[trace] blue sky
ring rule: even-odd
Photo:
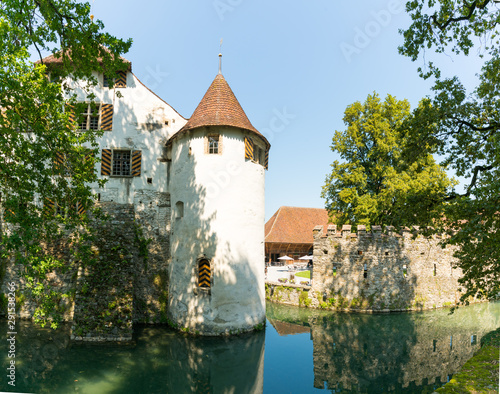
[[[397,0],[363,0],[347,2],[328,0],[303,1],[221,0],[159,1],[95,0],[91,4],[95,18],[102,20],[110,33],[123,38],[131,37],[134,43],[126,58],[132,62],[133,71],[144,83],[185,117],[189,118],[218,71],[219,42],[223,38],[222,50],[223,56],[222,71],[252,123],[271,143],[269,170],[266,175],[266,221],[280,206],[325,207],[319,193],[335,156],[330,147],[334,131],[345,129],[342,119],[346,106],[356,101],[364,101],[367,95],[376,91],[382,98],[389,94],[409,100],[413,107],[428,93],[433,82],[420,79],[415,71],[422,61],[413,63],[396,52],[402,41],[397,29],[409,26],[410,20],[404,11],[404,2]],[[460,74],[467,86],[473,86],[478,65],[475,59],[458,59],[441,55],[439,62],[447,75]]]

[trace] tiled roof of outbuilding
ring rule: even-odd
[[[278,211],[271,217],[265,225],[265,243],[290,243],[313,244],[313,230],[315,226],[322,225],[325,232],[329,221],[328,213],[325,209],[288,207],[280,207]]]
[[[265,141],[268,146],[270,145],[266,138],[252,125],[223,75],[219,73],[215,78],[189,120],[172,138],[174,138],[185,131],[205,126],[231,126],[247,130],[257,135]]]

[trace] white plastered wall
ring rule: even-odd
[[[127,71],[127,86],[123,88],[115,88],[111,89],[102,87],[102,75],[94,74],[100,85],[90,91],[96,95],[95,101],[100,103],[113,104],[113,126],[112,131],[105,131],[102,137],[97,140],[101,149],[113,149],[138,150],[142,151],[141,173],[140,177],[121,177],[105,176],[108,180],[103,189],[98,189],[97,185],[93,185],[95,193],[100,193],[101,201],[113,201],[119,203],[134,203],[134,193],[139,190],[162,192],[167,192],[168,184],[167,174],[168,164],[161,160],[164,156],[164,147],[168,138],[176,132],[185,124],[186,120],[169,105],[157,96],[138,80],[133,73]],[[77,100],[81,102],[89,101],[83,89],[79,87],[79,82],[70,82],[77,92]],[[100,163],[96,172],[101,173]],[[117,91],[122,96],[117,98]]]
[[[264,142],[258,137],[246,131],[234,128],[211,127],[188,132],[177,138],[172,142],[171,194],[172,208],[179,202],[184,203],[184,216],[179,218],[173,208],[171,248],[172,261],[170,267],[169,314],[174,323],[205,334],[218,334],[249,330],[265,320],[264,268],[264,198],[265,170],[263,165],[244,159],[244,137],[249,136],[264,149]],[[212,286],[209,293],[197,287],[198,273],[197,259],[204,255],[211,262],[212,276]],[[205,154],[205,136],[209,134],[221,134],[222,154]]]

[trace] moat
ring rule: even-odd
[[[481,336],[500,326],[500,302],[479,304],[461,308],[451,315],[447,309],[415,313],[377,314],[358,314],[336,313],[280,305],[271,303],[267,305],[267,325],[264,331],[227,338],[213,338],[195,337],[177,333],[164,326],[136,326],[133,343],[123,345],[111,344],[76,344],[69,341],[69,333],[65,327],[55,331],[38,328],[27,322],[20,322],[17,327],[16,346],[16,387],[8,386],[6,377],[1,379],[0,391],[42,393],[207,393],[306,393],[310,392],[413,393],[430,393],[443,384],[479,349]],[[1,342],[4,369],[8,364],[8,341]],[[0,320],[0,329],[6,336],[8,331],[6,320]]]

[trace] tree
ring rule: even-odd
[[[447,176],[443,168],[436,164],[431,154],[421,155],[417,159],[410,162],[405,154],[408,140],[407,130],[403,127],[411,117],[410,106],[407,100],[400,101],[388,95],[383,103],[376,93],[368,96],[364,103],[356,102],[347,107],[344,114],[344,121],[347,126],[346,131],[336,131],[333,138],[332,151],[339,153],[344,162],[334,161],[332,172],[327,177],[321,196],[326,199],[327,209],[334,214],[338,225],[346,223],[371,225],[378,224],[402,226],[415,224],[413,218],[416,211],[425,212],[428,223],[435,215],[433,201],[442,199],[453,183]]]
[[[3,226],[0,221],[0,252],[3,268],[11,258],[24,265],[23,274],[31,294],[39,303],[35,318],[44,323],[50,321],[55,326],[60,316],[57,312],[57,304],[62,295],[46,286],[44,280],[47,273],[66,264],[48,252],[46,246],[61,239],[63,234],[71,240],[72,252],[77,255],[79,242],[85,238],[89,217],[81,212],[92,210],[94,200],[89,184],[98,181],[94,168],[96,161],[96,140],[101,131],[75,131],[76,123],[70,113],[78,112],[74,94],[65,82],[66,76],[78,79],[88,88],[98,83],[92,75],[93,71],[113,75],[125,66],[120,55],[128,50],[132,40],[124,41],[103,32],[103,23],[91,17],[89,3],[82,4],[74,0],[3,0],[0,6],[0,110],[0,186]],[[42,52],[52,53],[61,60],[56,67],[49,70],[43,62]],[[31,61],[30,51],[38,54],[38,63]],[[89,100],[94,98],[87,89]]]
[[[444,242],[460,247],[456,255],[464,274],[460,281],[464,288],[462,302],[479,293],[489,298],[496,298],[500,293],[500,180],[500,74],[500,47],[498,37],[500,14],[499,4],[491,0],[453,1],[416,0],[407,2],[406,8],[413,21],[408,29],[401,31],[405,41],[398,51],[415,61],[429,50],[441,53],[471,55],[474,48],[479,57],[485,59],[479,77],[479,84],[469,94],[456,76],[442,79],[440,68],[431,62],[418,69],[423,78],[435,77],[432,95],[422,100],[421,105],[415,109],[406,127],[411,130],[408,148],[414,161],[421,155],[437,153],[444,157],[444,164],[454,169],[457,175],[468,180],[462,193],[452,190],[434,203],[434,206],[441,206],[444,214],[435,216],[436,231],[448,231],[451,237]]]

